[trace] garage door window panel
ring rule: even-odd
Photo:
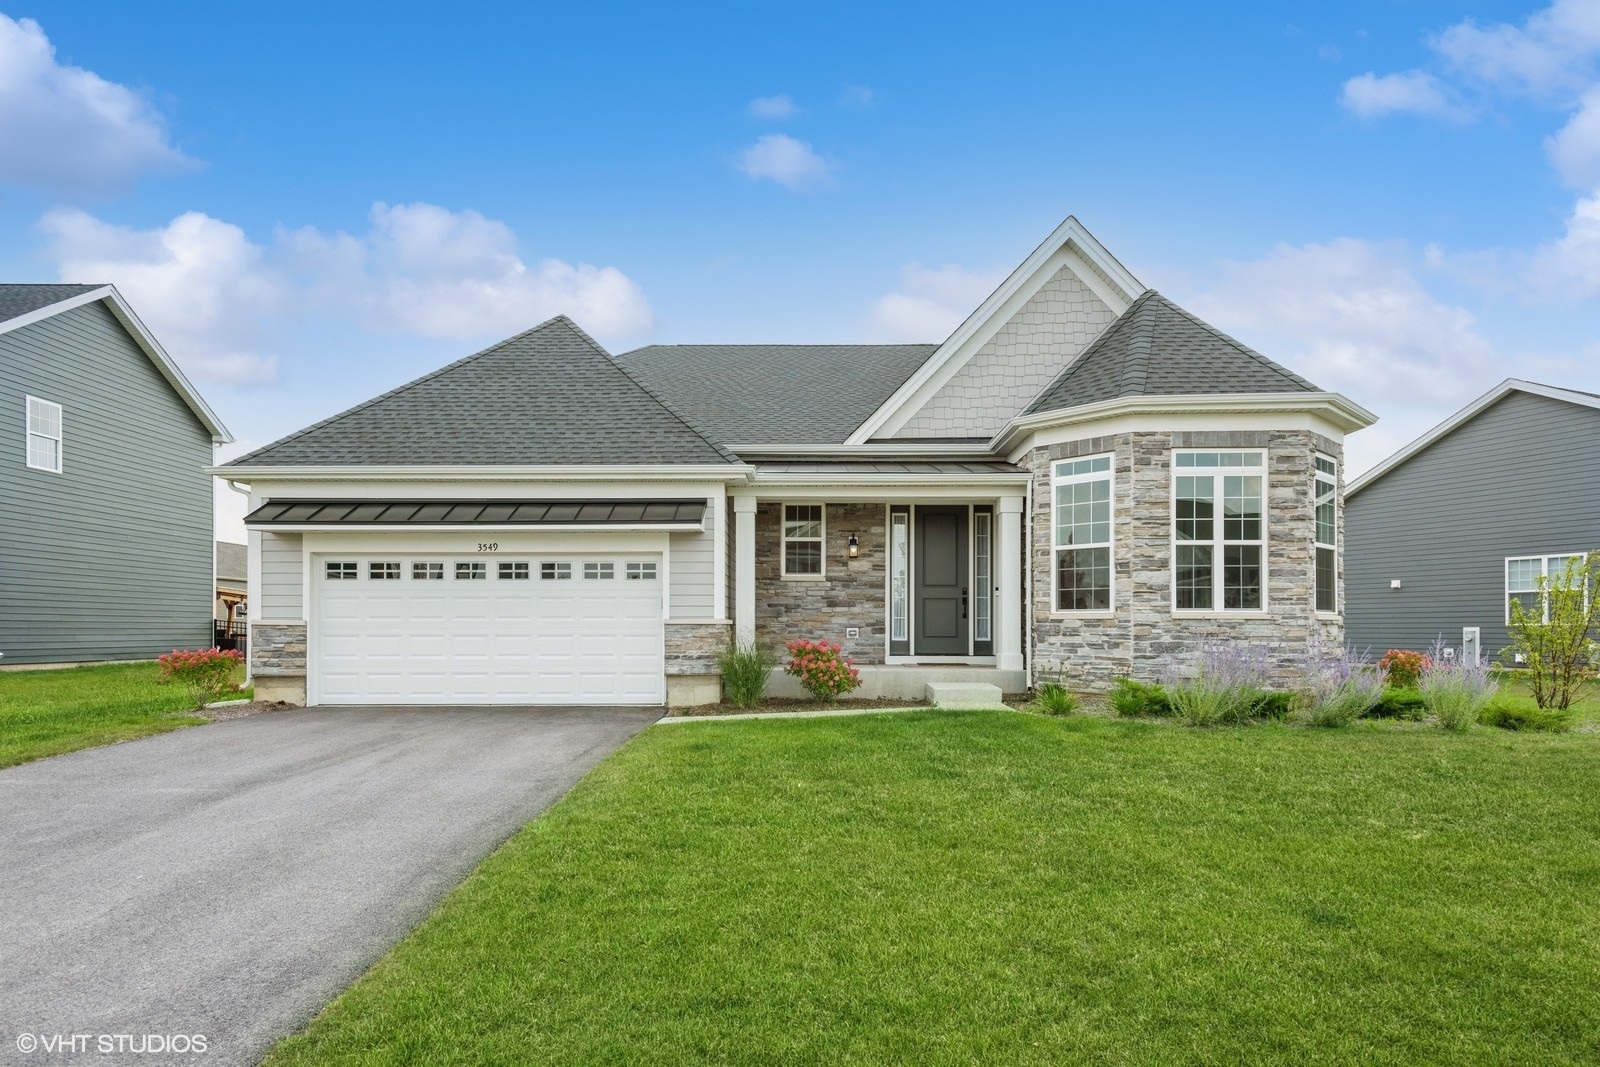
[[[368,579],[375,581],[397,581],[401,579],[401,564],[396,561],[369,561]]]
[[[487,564],[483,562],[457,562],[455,566],[455,576],[457,580],[466,581],[487,580]]]
[[[501,580],[508,580],[521,581],[530,579],[530,570],[528,562],[501,561],[498,566],[498,575]]]
[[[419,581],[444,580],[444,564],[440,562],[414,562],[412,566],[412,578]]]
[[[572,579],[572,564],[568,562],[556,562],[546,561],[541,564],[540,580],[566,581]]]
[[[584,579],[589,580],[614,580],[614,564],[610,562],[591,562],[584,563]]]
[[[328,561],[325,566],[325,579],[331,581],[356,581],[359,576],[358,563],[354,561]]]

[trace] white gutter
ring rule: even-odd
[[[621,523],[601,524],[527,523],[415,524],[393,523],[383,524],[343,523],[266,523],[246,523],[246,529],[269,532],[453,532],[474,531],[585,532],[701,532],[703,523]]]
[[[325,466],[217,466],[206,468],[208,474],[230,479],[300,481],[331,480],[381,481],[388,480],[490,481],[496,480],[599,481],[669,481],[714,480],[728,482],[748,480],[755,469],[747,464],[709,464],[705,465],[467,465],[458,466],[436,465],[381,466],[357,465]]]

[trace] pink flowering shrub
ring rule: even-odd
[[[178,682],[184,685],[197,708],[202,707],[240,688],[233,680],[235,669],[243,663],[244,657],[239,651],[211,648],[194,650],[176,650],[158,657],[163,682]]]
[[[854,666],[853,658],[841,656],[843,646],[823,640],[813,641],[798,638],[788,642],[786,646],[790,656],[785,665],[785,673],[796,676],[807,691],[820,700],[831,703],[839,696],[860,687],[860,672]]]

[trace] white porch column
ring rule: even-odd
[[[996,578],[998,589],[995,600],[995,617],[997,624],[995,649],[998,668],[1005,670],[1021,670],[1025,665],[1022,644],[1022,590],[1023,586],[1022,533],[1021,519],[1025,509],[1025,498],[1017,496],[999,498],[997,512],[996,551]]]
[[[753,642],[755,637],[755,567],[756,545],[755,524],[756,498],[740,496],[733,500],[736,527],[735,532],[735,638],[741,644]]]

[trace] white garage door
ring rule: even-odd
[[[479,557],[344,555],[315,558],[316,613],[313,623],[314,700],[331,704],[656,704],[664,701],[662,599],[659,556],[505,556]]]

